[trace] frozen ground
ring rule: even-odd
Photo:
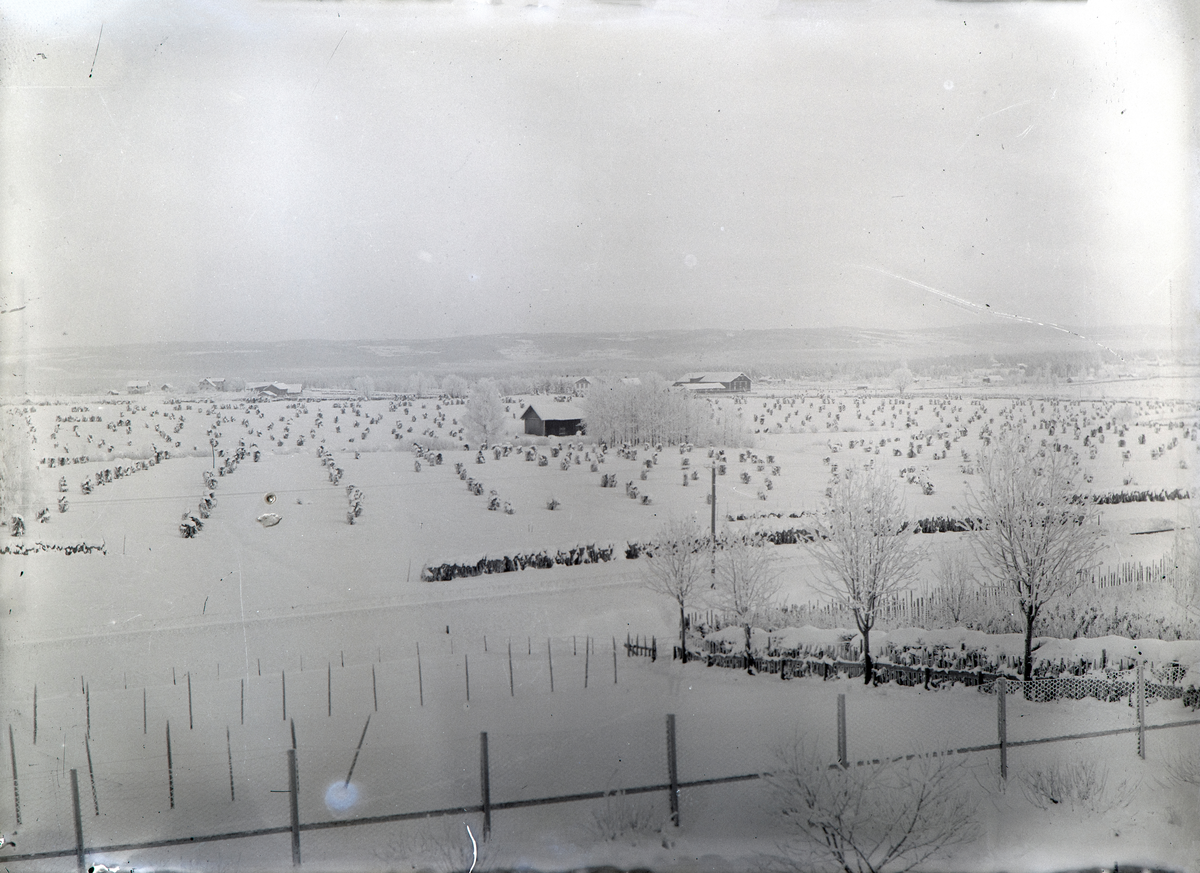
[[[17,765],[23,824],[15,827],[11,767],[0,780],[0,829],[24,852],[71,847],[69,770],[80,772],[85,841],[89,846],[288,824],[286,755],[295,719],[302,822],[479,804],[479,732],[488,732],[493,802],[665,782],[665,715],[677,715],[681,780],[770,770],[776,748],[799,732],[835,757],[836,694],[847,693],[850,757],[933,751],[996,741],[995,698],[970,689],[920,690],[767,677],[618,656],[618,684],[612,683],[612,639],[654,634],[667,655],[678,615],[639,585],[636,561],[423,583],[420,569],[447,559],[529,550],[649,539],[665,515],[692,513],[706,521],[706,473],[682,486],[683,456],[702,469],[708,454],[665,449],[642,482],[637,461],[608,454],[601,468],[653,495],[647,507],[599,485],[587,459],[562,471],[555,457],[543,468],[516,455],[475,465],[475,453],[450,448],[455,406],[441,419],[432,398],[401,414],[384,401],[363,403],[360,417],[325,402],[261,404],[262,418],[237,404],[75,398],[61,405],[5,407],[5,439],[20,435],[36,458],[94,453],[105,439],[105,461],[35,468],[25,481],[26,543],[103,543],[107,552],[68,556],[55,552],[0,558],[3,641],[0,689]],[[989,418],[1080,419],[1078,447],[1096,424],[1119,418],[1129,446],[1108,435],[1089,464],[1095,491],[1195,487],[1195,405],[1162,402],[1061,404],[1046,401],[897,399],[809,398],[796,400],[814,420],[801,429],[773,399],[749,398],[742,410],[759,456],[782,467],[762,501],[764,472],[729,448],[730,470],[717,481],[721,515],[815,509],[832,465],[862,454],[927,475],[935,493],[906,486],[913,516],[955,514],[971,476],[960,468]],[[1041,870],[1121,862],[1200,870],[1200,788],[1171,780],[1177,756],[1196,753],[1200,726],[1151,732],[1147,760],[1138,759],[1134,734],[1011,750],[1008,787],[1000,786],[995,752],[964,756],[964,778],[980,804],[983,834],[938,865],[944,869]],[[775,847],[780,831],[761,780],[685,789],[679,830],[666,824],[666,792],[627,797],[644,806],[648,827],[610,842],[592,828],[603,800],[495,812],[485,863],[559,869],[606,863],[676,869],[745,869]],[[317,869],[445,867],[481,821],[475,813],[433,821],[304,832],[304,866]],[[288,863],[287,834],[112,855],[139,868],[271,869]],[[1113,805],[1105,811],[1037,808],[1019,787],[1029,770],[1074,757],[1107,765]],[[1131,726],[1135,715],[1127,704],[1010,702],[1009,740]],[[1109,562],[1158,559],[1169,546],[1171,533],[1142,534],[1169,526],[1189,500],[1105,507]],[[213,463],[209,429],[223,451],[254,442],[263,453],[219,481],[212,515],[194,540],[178,536],[179,513],[196,506]],[[81,479],[165,444],[179,457],[81,494]],[[788,600],[812,599],[813,565],[803,546],[783,547]],[[389,431],[406,416],[402,436],[445,440],[445,464],[416,469]],[[368,714],[372,718],[353,778],[359,800],[345,813],[326,808],[326,788],[345,776]],[[454,462],[514,505],[514,515],[488,511],[455,474]],[[944,433],[978,414],[944,459],[927,460]],[[365,492],[365,511],[353,527],[345,521],[347,483]],[[1176,701],[1151,704],[1152,724],[1194,716]],[[314,452],[323,439],[345,473],[336,487]],[[165,737],[170,720],[175,807],[169,807]],[[69,858],[7,864],[10,869],[61,869]],[[68,478],[68,512],[53,512],[59,476]],[[917,431],[931,436],[919,459],[903,457]],[[284,518],[271,529],[254,522],[266,510]],[[776,528],[803,524],[787,517],[759,521]],[[348,436],[379,416],[366,441]],[[41,505],[53,508],[48,525],[32,520]],[[827,430],[839,405],[847,427]],[[932,550],[957,537],[929,536]],[[32,736],[35,684],[39,736]],[[97,783],[93,804],[87,754]],[[87,415],[103,422],[57,422]]]

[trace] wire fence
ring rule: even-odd
[[[442,723],[436,739],[387,728],[376,740],[375,779],[386,782],[402,780],[412,789],[368,808],[372,814],[353,815],[338,807],[337,798],[353,794],[355,768],[374,723],[384,719],[398,689],[391,671],[357,672],[357,708],[337,712],[333,664],[295,676],[265,677],[240,704],[249,726],[240,735],[223,721],[237,710],[228,704],[214,712],[211,695],[245,686],[240,678],[221,685],[194,683],[186,672],[158,704],[171,720],[155,724],[146,714],[146,693],[140,689],[93,693],[86,683],[68,694],[42,695],[41,739],[18,743],[8,725],[12,808],[18,823],[26,816],[20,853],[6,849],[0,858],[6,865],[72,857],[82,871],[89,858],[237,840],[271,840],[258,848],[267,854],[281,849],[280,837],[289,839],[293,864],[302,864],[303,834],[450,816],[477,816],[479,838],[491,836],[496,813],[600,801],[623,795],[660,795],[675,827],[689,815],[683,799],[691,789],[761,780],[774,766],[764,743],[739,756],[725,753],[727,725],[710,730],[705,718],[685,721],[682,744],[675,713],[667,713],[652,741],[644,719],[614,710],[620,691],[591,698],[610,719],[592,735],[550,727],[540,708],[550,696],[551,649],[540,652],[527,640],[526,659],[546,658],[534,698],[529,684],[519,688],[530,728],[474,732]],[[937,719],[961,709],[951,738],[917,729],[903,710],[893,716],[909,744],[915,735],[929,738],[925,748],[898,753],[891,733],[877,731],[878,700],[850,693],[822,694],[824,683],[809,683],[796,723],[809,732],[836,727],[837,749],[827,748],[830,766],[844,768],[921,756],[996,754],[1000,776],[1007,779],[1010,753],[1027,746],[1136,734],[1128,753],[1147,756],[1147,733],[1200,725],[1200,718],[1186,718],[1176,690],[1140,666],[1133,681],[1100,682],[1072,677],[1022,681],[999,675],[967,674],[936,695],[902,695],[898,705]],[[594,644],[582,637],[575,652],[561,651],[559,694],[595,695],[599,687],[616,688],[606,674],[585,691]],[[448,694],[452,670],[469,664],[464,661],[426,662],[427,693]],[[603,742],[610,742],[629,763],[607,779],[588,760]],[[481,677],[510,697],[503,670],[510,656],[506,645],[482,663]],[[636,657],[626,679],[676,668]],[[268,792],[287,804],[266,805],[245,796],[248,785]],[[147,816],[147,797],[160,810],[186,809],[180,818]],[[1146,716],[1149,704],[1171,705],[1157,721]],[[68,765],[66,750],[71,735],[82,749]],[[297,742],[296,711],[302,707],[308,719]],[[1089,703],[1105,716],[1099,722],[1077,707]],[[800,679],[791,659],[769,659]],[[862,664],[835,664],[842,678]],[[435,705],[408,698],[403,709]],[[292,696],[293,714],[283,711],[285,694]],[[626,657],[644,654],[633,640]],[[318,732],[313,725],[319,718],[331,726]],[[234,738],[244,747],[235,760]],[[1042,711],[1054,718],[1024,718]]]

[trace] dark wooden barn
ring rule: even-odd
[[[542,418],[531,404],[521,416],[525,426],[526,435],[569,437],[586,433],[586,427],[581,408],[576,405],[572,404],[564,412],[568,417],[552,417]]]

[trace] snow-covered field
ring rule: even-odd
[[[78,770],[85,844],[97,846],[288,825],[287,756],[295,723],[301,823],[480,804],[480,732],[488,732],[492,803],[659,784],[667,780],[665,717],[675,714],[682,781],[770,771],[778,749],[799,734],[835,760],[837,694],[846,694],[850,759],[935,751],[996,742],[996,698],[973,689],[925,690],[813,679],[790,681],[669,661],[678,612],[642,587],[624,544],[648,540],[669,515],[708,517],[708,448],[657,451],[640,450],[636,460],[609,450],[594,473],[597,451],[587,438],[536,441],[548,464],[461,450],[461,406],[438,400],[246,404],[217,394],[170,404],[157,397],[89,398],[13,404],[2,410],[5,445],[25,447],[34,460],[22,483],[24,537],[0,536],[0,546],[103,544],[104,552],[0,556],[2,744],[15,760],[22,822],[16,825],[12,766],[0,775],[0,831],[17,843],[5,855],[72,848],[70,770]],[[905,474],[907,504],[913,517],[959,516],[981,435],[1012,418],[1080,450],[1096,492],[1197,488],[1197,405],[1164,400],[1089,400],[811,395],[716,400],[742,416],[753,446],[727,448],[728,471],[716,481],[719,516],[779,514],[735,523],[777,529],[804,524],[788,516],[817,508],[833,465],[869,457]],[[929,866],[947,869],[1043,870],[1121,863],[1200,871],[1200,785],[1178,781],[1180,759],[1200,749],[1200,725],[1149,732],[1147,759],[1137,757],[1135,734],[1012,748],[1006,786],[994,751],[963,756],[962,784],[979,805],[980,836]],[[679,869],[746,869],[776,850],[782,831],[762,779],[683,789],[680,828],[669,825],[666,791],[624,796],[619,802],[642,813],[639,827],[607,840],[599,824],[617,801],[592,800],[495,812],[482,864],[562,869],[594,864]],[[481,815],[303,832],[303,866],[320,869],[470,866],[470,834],[480,838]],[[120,851],[89,861],[193,869],[271,869],[289,863],[287,833],[190,846]],[[1103,506],[1106,563],[1158,560],[1171,545],[1171,529],[1192,500]],[[1009,741],[1133,726],[1136,712],[1124,701],[1032,702],[1008,700]],[[427,563],[592,544],[617,547],[613,562],[426,583],[420,575]],[[1094,809],[1038,808],[1022,787],[1033,770],[1072,760],[1099,762],[1108,769],[1107,800]],[[198,511],[204,475],[240,445],[260,451],[217,480],[216,504],[194,539],[179,536],[180,513]],[[803,545],[779,547],[789,602],[814,600],[815,563]],[[358,799],[347,811],[329,808],[325,791],[345,778],[368,716],[370,721],[352,779]],[[658,662],[618,654],[613,683],[613,647],[629,634],[658,637]],[[151,457],[155,448],[172,457],[81,493],[83,479]],[[1196,717],[1177,700],[1149,705],[1151,725]],[[598,484],[605,472],[653,497],[648,506]],[[551,398],[525,396],[508,403],[514,442],[524,403],[544,411]],[[412,440],[443,452],[443,464],[415,467]],[[10,870],[62,869],[69,857],[6,863]],[[347,524],[347,485],[364,492],[362,516]],[[336,486],[316,454],[321,444],[344,473]],[[923,536],[931,555],[963,535]],[[513,514],[486,510],[490,490],[513,505]],[[457,462],[485,488],[474,496],[455,472]],[[174,809],[168,784],[166,730],[170,722]],[[283,518],[271,528],[255,521],[269,511]]]

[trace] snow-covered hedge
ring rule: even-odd
[[[530,568],[549,568],[559,565],[575,565],[599,563],[613,560],[614,546],[602,547],[591,544],[584,546],[577,546],[567,550],[559,550],[554,554],[544,551],[496,557],[484,556],[445,562],[435,565],[427,565],[422,569],[421,577],[424,582],[447,581],[457,578],[518,571]]]
[[[21,543],[12,546],[6,545],[0,549],[0,554],[21,555],[27,555],[40,552],[53,551],[62,551],[66,556],[80,553],[89,554],[95,550],[106,555],[106,548],[103,544],[99,545],[84,543],[68,545],[46,543],[40,542],[29,545]]]

